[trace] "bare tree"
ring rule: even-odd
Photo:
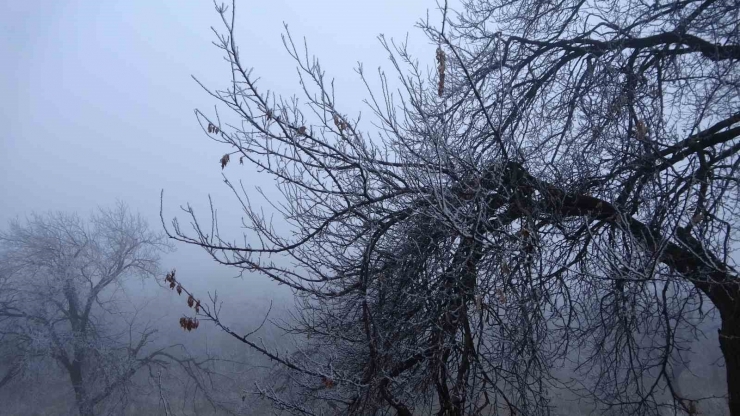
[[[75,393],[76,404],[81,416],[92,415],[115,396],[122,401],[136,374],[143,369],[163,369],[173,362],[191,370],[200,364],[172,346],[165,347],[155,344],[155,330],[136,319],[136,313],[125,294],[124,284],[127,279],[152,277],[158,274],[160,253],[170,248],[164,236],[151,230],[141,217],[130,213],[125,205],[119,204],[114,208],[100,210],[85,221],[76,215],[58,213],[31,216],[24,222],[12,220],[8,230],[0,234],[0,348],[8,352],[3,360],[9,363],[0,383],[0,387],[11,382],[18,376],[50,363],[56,363],[68,376]]]
[[[269,201],[290,229],[272,224],[260,207],[253,206],[243,185],[225,179],[237,199],[248,230],[242,243],[221,236],[214,209],[210,226],[201,225],[192,208],[186,207],[194,232],[183,231],[175,219],[167,234],[179,241],[202,246],[220,263],[260,274],[293,288],[303,302],[290,332],[306,336],[306,346],[293,355],[281,355],[249,337],[229,331],[211,307],[199,312],[245,343],[280,363],[286,371],[290,395],[267,383],[256,388],[278,406],[297,414],[432,413],[441,415],[514,414],[549,414],[549,391],[566,388],[590,401],[602,412],[652,414],[677,408],[692,415],[703,398],[675,388],[674,377],[707,319],[720,318],[719,344],[725,360],[730,413],[740,416],[740,281],[736,270],[740,133],[740,5],[736,1],[698,0],[647,2],[627,0],[468,0],[458,13],[440,5],[441,26],[422,21],[420,26],[437,45],[436,71],[426,72],[404,47],[382,39],[402,89],[396,92],[381,71],[381,91],[370,91],[367,103],[375,116],[372,133],[335,106],[333,89],[317,60],[297,48],[288,34],[283,42],[298,65],[306,105],[262,90],[236,45],[234,7],[216,6],[226,28],[217,41],[230,65],[231,84],[223,90],[206,90],[240,120],[236,124],[196,111],[204,133],[231,148],[221,159],[222,169],[237,158],[272,176],[283,197]],[[575,371],[576,379],[561,379],[553,371],[565,367]]]

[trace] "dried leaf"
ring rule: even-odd
[[[636,136],[637,140],[643,141],[646,139],[647,135],[647,128],[645,124],[642,120],[638,120],[636,123]]]
[[[180,295],[181,295],[183,289],[181,285],[178,284],[176,290],[179,296]]]
[[[703,214],[701,212],[697,212],[691,219],[691,223],[694,225],[695,225],[701,222],[704,218]]]
[[[225,154],[220,160],[222,171],[229,162],[230,158],[229,154]]]
[[[335,114],[337,113],[333,114],[333,119],[334,123],[339,130],[341,131],[342,129],[340,126],[341,120],[338,115],[339,114]]]
[[[175,269],[172,270],[166,274],[164,281],[167,283],[171,283],[175,282]]]
[[[241,165],[243,165],[243,162],[244,156],[241,156],[239,159],[240,166]]]
[[[180,326],[185,330],[190,331],[197,329],[199,325],[199,321],[195,318],[185,317],[181,317],[179,321]]]
[[[330,378],[323,376],[322,377],[322,381],[325,387],[327,388],[331,388],[335,385],[334,381]]]
[[[697,415],[697,411],[695,401],[691,400],[689,401],[688,410],[688,414],[692,416],[695,415]]]
[[[438,82],[438,93],[439,97],[443,97],[445,83],[446,61],[445,54],[440,44],[436,51],[436,59],[438,63],[438,69],[437,67],[439,81]]]
[[[306,131],[307,131],[305,126],[301,126],[298,130],[298,133],[302,135],[306,135]]]

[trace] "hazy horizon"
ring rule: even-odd
[[[221,23],[211,0],[192,2],[7,2],[0,20],[8,35],[0,39],[0,54],[6,58],[0,73],[3,110],[0,119],[4,127],[0,148],[0,224],[31,213],[59,210],[86,215],[98,206],[109,206],[119,199],[144,216],[152,227],[159,228],[160,191],[164,190],[165,215],[168,220],[178,213],[178,207],[190,202],[200,214],[207,214],[209,193],[219,211],[221,223],[237,228],[240,215],[224,183],[218,160],[227,148],[209,140],[197,124],[193,109],[212,110],[216,103],[190,76],[213,88],[227,87],[229,73],[220,50],[211,43],[215,38],[210,27],[220,28]],[[403,41],[409,33],[412,50],[432,51],[424,59],[433,63],[433,48],[413,25],[436,5],[431,1],[408,2],[237,2],[237,36],[249,65],[260,75],[262,87],[286,95],[301,94],[294,63],[284,49],[281,38],[286,23],[297,42],[306,37],[311,53],[318,57],[328,74],[335,79],[340,106],[353,116],[364,109],[365,88],[354,70],[361,60],[371,79],[377,78],[377,67],[382,65],[393,79],[386,54],[376,37],[380,34]],[[224,282],[237,272],[216,265],[201,249],[176,244],[178,251],[163,258],[164,268],[177,267],[183,277],[202,289],[225,289]],[[253,178],[252,166],[232,164],[222,172],[234,181]],[[261,276],[253,281],[268,293],[279,288]],[[252,183],[270,192],[270,182]],[[244,293],[254,295],[253,284]]]

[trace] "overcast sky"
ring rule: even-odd
[[[211,0],[122,1],[25,0],[4,2],[0,16],[0,58],[0,123],[0,224],[33,211],[64,210],[85,213],[121,199],[159,228],[159,194],[164,189],[168,217],[175,214],[177,205],[191,202],[202,213],[211,194],[225,223],[234,224],[241,216],[223,183],[218,160],[228,149],[207,139],[200,129],[193,114],[194,109],[212,110],[215,103],[191,78],[192,74],[214,89],[227,86],[229,71],[216,47],[210,27],[220,23]],[[240,1],[237,5],[237,37],[244,61],[261,77],[262,87],[288,94],[299,92],[295,67],[281,44],[282,23],[288,23],[295,38],[307,37],[311,52],[319,57],[328,74],[335,77],[340,107],[350,114],[362,109],[364,89],[353,69],[360,60],[369,73],[381,65],[388,68],[387,55],[376,38],[380,34],[402,40],[409,33],[413,51],[420,51],[422,64],[433,64],[433,48],[413,25],[436,7],[434,0],[334,1]],[[178,252],[164,259],[165,268],[177,267],[183,279],[199,282],[199,287],[216,288],[234,272],[218,267],[201,251],[178,245]],[[224,172],[233,180],[253,180],[248,167],[231,164]],[[274,286],[259,284],[261,290],[269,292]],[[268,190],[273,184],[256,182]]]

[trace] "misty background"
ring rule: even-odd
[[[179,214],[179,206],[190,203],[198,213],[208,214],[208,195],[213,198],[223,230],[233,227],[239,236],[240,212],[230,212],[235,200],[223,182],[219,160],[225,149],[209,140],[198,126],[193,109],[212,110],[214,102],[190,76],[195,76],[208,87],[224,88],[229,81],[229,69],[213,42],[211,27],[221,25],[212,1],[147,1],[49,1],[5,2],[0,19],[5,35],[0,40],[0,55],[5,63],[0,69],[0,121],[3,126],[0,150],[0,225],[34,211],[76,211],[84,216],[98,206],[109,206],[117,200],[125,201],[134,212],[140,212],[152,226],[160,228],[160,192],[164,190],[165,220]],[[353,113],[362,112],[365,89],[354,70],[360,60],[368,72],[387,65],[387,55],[376,38],[380,34],[402,40],[408,35],[417,50],[433,49],[413,26],[434,3],[418,0],[406,2],[277,1],[267,2],[237,2],[237,36],[249,64],[262,76],[262,86],[286,95],[299,92],[295,63],[285,51],[281,39],[286,22],[296,40],[306,36],[310,50],[335,79],[338,102]],[[176,244],[177,251],[162,258],[163,268],[178,268],[178,274],[196,290],[229,293],[241,301],[277,297],[285,300],[289,292],[262,278],[232,280],[236,272],[217,265],[200,248]],[[262,186],[269,193],[273,184],[259,181],[251,166],[234,164],[222,172],[233,179],[258,180],[244,185]],[[157,285],[145,284],[141,289],[150,296],[157,293]]]
[[[210,112],[215,102],[190,76],[215,89],[229,86],[229,67],[214,44],[212,28],[222,25],[211,1],[126,1],[7,1],[2,3],[0,49],[0,124],[0,227],[5,228],[11,219],[24,220],[29,214],[53,211],[76,212],[84,218],[97,208],[124,201],[133,213],[139,212],[155,230],[160,230],[160,192],[164,189],[164,217],[168,223],[188,202],[207,219],[209,194],[218,210],[221,229],[238,238],[241,214],[229,189],[223,184],[223,173],[234,180],[245,179],[245,186],[262,187],[269,194],[273,185],[256,175],[251,166],[232,164],[223,172],[218,162],[225,149],[207,138],[192,112],[197,108]],[[311,53],[319,57],[328,74],[334,77],[338,103],[353,116],[363,110],[366,90],[355,70],[360,60],[371,75],[381,66],[388,67],[387,53],[376,39],[379,34],[402,41],[408,36],[411,49],[432,63],[434,48],[413,25],[436,4],[420,0],[398,2],[388,1],[367,2],[323,1],[237,2],[237,38],[247,62],[261,77],[262,87],[287,96],[300,92],[295,63],[285,51],[281,39],[285,22],[298,42],[305,36]],[[175,243],[176,251],[162,255],[163,270],[177,268],[178,278],[202,296],[216,291],[223,302],[223,314],[237,328],[247,328],[262,318],[273,301],[273,317],[292,306],[291,291],[257,275],[235,278],[236,271],[217,265],[201,248]],[[171,331],[163,341],[182,342],[191,347],[208,349],[222,342],[219,348],[241,349],[247,354],[247,347],[212,330],[184,334],[176,322],[187,310],[184,301],[151,279],[130,282],[131,303],[152,306],[154,324]],[[1,411],[11,414],[40,393],[24,387]],[[69,391],[43,388],[46,401],[63,398]]]

